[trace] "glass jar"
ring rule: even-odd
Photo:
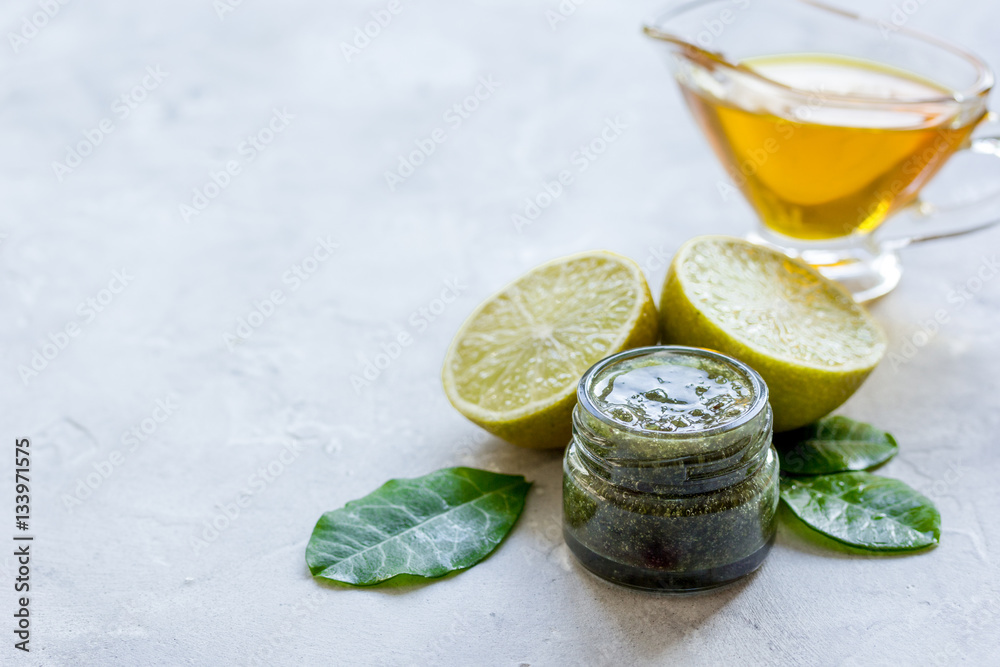
[[[578,387],[578,402],[573,415],[573,436],[564,458],[563,519],[565,543],[586,568],[609,581],[639,588],[676,592],[693,591],[723,585],[760,567],[774,540],[778,499],[778,459],[772,444],[772,416],[766,384],[754,370],[734,359],[709,350],[677,346],[659,346],[626,351],[600,361],[585,373]]]

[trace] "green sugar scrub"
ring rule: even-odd
[[[593,404],[602,413],[621,425],[652,431],[690,433],[707,430],[733,420],[748,410],[753,401],[749,379],[727,361],[711,357],[673,354],[665,365],[663,355],[645,354],[602,368],[593,380]]]
[[[587,371],[578,387],[578,402],[573,415],[573,436],[564,459],[564,535],[568,546],[587,569],[608,580],[633,587],[671,592],[695,591],[725,584],[750,573],[762,564],[774,539],[778,498],[778,458],[771,444],[772,418],[766,385],[756,372],[739,361],[709,350],[676,346],[638,348],[606,358]]]

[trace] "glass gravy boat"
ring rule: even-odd
[[[897,251],[910,244],[977,231],[1000,223],[1000,171],[990,180],[979,173],[960,189],[977,191],[975,196],[954,204],[934,205],[919,198],[921,190],[956,151],[965,150],[1000,157],[1000,137],[972,135],[996,119],[986,108],[994,77],[986,64],[971,53],[889,22],[865,18],[809,0],[691,0],[676,3],[643,30],[663,46],[686,101],[734,184],[719,182],[720,194],[739,189],[758,214],[758,226],[748,237],[801,258],[844,285],[860,302],[880,297],[895,287],[902,273]],[[883,231],[883,223],[892,217],[891,233]]]

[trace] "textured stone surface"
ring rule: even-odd
[[[640,594],[598,582],[575,565],[560,538],[560,454],[522,451],[484,435],[449,408],[439,384],[439,366],[450,336],[479,300],[540,261],[583,249],[606,248],[632,256],[647,268],[655,292],[665,272],[664,258],[694,233],[744,233],[753,217],[743,202],[718,196],[721,171],[689,118],[654,49],[637,31],[656,3],[587,2],[552,31],[545,16],[553,2],[407,2],[370,45],[347,62],[340,46],[386,2],[243,2],[220,19],[210,0],[133,3],[92,0],[65,4],[37,35],[0,55],[0,190],[2,194],[0,435],[33,441],[32,654],[18,657],[31,664],[467,664],[991,664],[1000,660],[995,631],[1000,615],[997,557],[1000,281],[988,281],[967,299],[949,298],[1000,245],[998,231],[906,251],[904,283],[874,309],[897,353],[914,334],[922,345],[908,363],[881,366],[843,411],[895,433],[901,454],[883,470],[935,496],[943,516],[942,544],[929,554],[904,558],[849,557],[828,549],[784,519],[774,551],[762,570],[746,583],[714,594],[675,599]],[[413,589],[344,590],[316,585],[304,565],[304,546],[319,515],[396,478],[461,464],[524,474],[535,481],[523,518],[496,554],[468,572]],[[969,46],[998,66],[1000,7],[982,0],[961,4],[923,2],[908,23]],[[532,225],[516,231],[510,218],[564,169],[575,179]],[[60,183],[51,166],[105,117],[115,129]],[[438,127],[446,140],[392,193],[383,175]],[[71,321],[82,328],[38,376],[23,382],[17,369]],[[233,159],[240,171],[200,214],[185,222],[178,209]],[[283,300],[232,352],[223,337],[276,289]],[[403,332],[413,339],[369,385],[355,388],[350,379]],[[276,108],[295,117],[252,162],[240,142],[269,125]],[[286,273],[315,251],[318,236],[339,246],[298,289]],[[169,74],[127,116],[114,104],[157,66]],[[482,76],[500,84],[459,127],[447,110],[475,92]],[[84,305],[124,269],[130,281],[90,322]],[[573,155],[611,122],[620,136],[592,163]],[[5,34],[39,9],[34,0],[9,0],[0,9]],[[117,449],[119,465],[79,504],[66,502]],[[122,437],[154,415],[158,399],[178,407],[142,441]],[[245,492],[238,517],[216,535],[205,529]],[[13,609],[13,558],[2,556],[5,616]],[[950,319],[928,341],[917,332],[941,308]],[[877,2],[866,11],[889,20],[893,3]],[[280,475],[258,476],[286,451]],[[449,286],[458,296],[441,309],[436,301]],[[9,485],[11,456],[3,455],[0,472]],[[7,620],[2,662],[13,653]]]

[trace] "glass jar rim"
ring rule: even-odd
[[[631,349],[607,357],[596,363],[585,372],[578,385],[577,396],[579,405],[592,417],[612,429],[638,437],[653,438],[659,437],[677,440],[703,438],[730,432],[754,420],[768,405],[768,388],[761,375],[744,362],[719,352],[705,348],[675,345],[658,345]],[[749,380],[754,393],[754,400],[743,413],[731,420],[710,428],[701,430],[674,432],[657,431],[633,427],[614,420],[597,408],[593,400],[591,391],[594,380],[601,371],[624,360],[664,352],[675,353],[706,358],[733,366]]]

